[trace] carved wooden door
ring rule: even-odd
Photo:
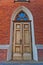
[[[30,23],[28,22],[14,22],[14,33],[13,37],[14,35],[13,48],[13,60],[32,60],[32,52],[31,39],[31,33],[30,29],[31,31],[30,27]]]

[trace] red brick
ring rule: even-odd
[[[41,61],[43,61],[43,49],[38,49],[38,59]]]
[[[0,61],[6,61],[7,59],[7,49],[0,49]]]

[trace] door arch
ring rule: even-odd
[[[28,15],[29,19],[30,21],[31,19],[31,23],[32,35],[32,44],[33,56],[33,60],[34,60],[38,61],[38,57],[37,50],[35,43],[35,39],[34,32],[34,26],[32,12],[31,14],[30,10],[23,6],[21,6],[17,8],[13,13],[11,19],[11,23],[10,32],[10,45],[8,50],[8,54],[7,58],[9,61],[12,57],[11,58],[12,52],[12,40],[13,28],[13,22],[12,21],[15,20],[16,15],[21,11],[23,11]],[[9,55],[10,52],[10,57]]]

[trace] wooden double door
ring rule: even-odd
[[[32,60],[32,50],[31,37],[31,33],[30,29],[31,31],[30,24],[29,22],[14,22],[14,33],[13,37],[14,35],[13,46],[13,60]]]

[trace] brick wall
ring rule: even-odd
[[[5,49],[0,49],[0,61],[6,61],[7,59],[7,50]]]
[[[43,59],[43,49],[38,49],[38,57],[39,61],[42,61]]]

